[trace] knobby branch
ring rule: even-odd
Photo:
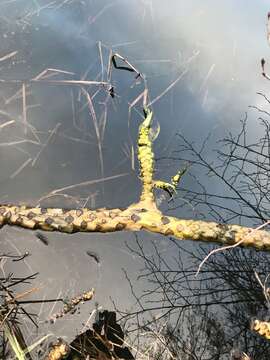
[[[6,224],[14,225],[34,230],[39,229],[47,231],[55,231],[67,233],[84,232],[100,232],[104,233],[124,230],[135,231],[144,230],[169,236],[182,240],[188,240],[220,243],[222,245],[234,245],[240,242],[242,246],[249,246],[261,250],[270,250],[270,233],[263,230],[258,230],[237,225],[223,224],[198,220],[187,220],[165,215],[158,209],[155,199],[154,188],[161,188],[172,195],[185,172],[185,168],[173,176],[170,183],[154,179],[154,156],[152,142],[150,134],[153,114],[147,107],[144,111],[145,116],[138,133],[138,159],[140,166],[140,176],[142,184],[142,189],[139,201],[130,205],[125,209],[108,209],[104,208],[93,210],[87,208],[66,210],[59,208],[45,208],[9,205],[0,205],[0,227]]]

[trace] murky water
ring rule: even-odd
[[[155,116],[155,122],[160,124],[161,132],[155,143],[156,157],[172,155],[177,146],[176,132],[180,131],[195,142],[199,142],[212,130],[214,139],[239,128],[239,122],[250,105],[259,105],[261,100],[255,93],[266,89],[267,84],[260,74],[259,59],[269,53],[265,33],[265,21],[268,2],[237,1],[170,1],[170,6],[165,1],[57,1],[1,0],[0,5],[0,145],[1,181],[0,198],[2,203],[10,202],[49,206],[125,207],[138,198],[140,187],[136,157],[136,136],[141,117],[142,101],[134,102],[144,89],[145,83],[133,73],[110,68],[110,55],[115,52],[124,57],[145,77]],[[35,284],[41,289],[33,295],[39,298],[72,296],[93,286],[96,290],[95,301],[105,308],[112,308],[112,298],[119,308],[129,308],[134,301],[123,268],[128,273],[137,291],[142,291],[144,283],[136,280],[142,261],[126,247],[126,242],[136,247],[134,234],[123,232],[111,234],[83,234],[67,235],[47,233],[48,247],[38,239],[33,232],[21,229],[4,227],[1,231],[1,249],[18,253],[31,252],[23,263],[6,266],[5,272],[40,272]],[[46,325],[45,330],[72,338],[95,306],[85,305],[81,310],[81,314],[53,325]],[[139,232],[138,237],[144,241],[146,253],[153,251],[151,240],[155,242],[168,260],[173,252],[172,244],[168,245],[165,238]],[[173,171],[185,164],[178,162],[169,165],[161,161],[156,164],[157,175],[170,178]],[[38,308],[41,323],[48,319],[54,309],[48,305]],[[116,96],[110,97],[110,85],[88,85],[82,81],[112,82]],[[250,109],[250,127],[254,133],[259,132],[257,120]],[[178,216],[193,216],[184,209],[176,209],[173,213]],[[93,109],[89,108],[83,88],[92,96]],[[192,178],[186,177],[185,186],[192,186]],[[87,251],[96,254],[98,259],[87,255]],[[166,198],[162,205],[167,209]]]

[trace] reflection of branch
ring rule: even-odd
[[[254,276],[254,267],[259,271],[262,278],[269,270],[269,260],[266,254],[258,253],[254,256],[253,251],[238,248],[233,251],[222,252],[210,258],[202,272],[200,278],[194,278],[197,263],[206,255],[210,248],[204,246],[200,247],[199,253],[182,246],[180,242],[171,240],[166,248],[172,256],[168,259],[164,255],[163,251],[153,241],[151,248],[142,241],[136,240],[136,247],[127,244],[130,254],[141,260],[143,266],[137,279],[143,281],[143,292],[134,291],[134,284],[127,276],[136,307],[132,307],[131,311],[119,310],[129,332],[138,331],[140,338],[146,334],[154,336],[153,330],[156,325],[176,327],[171,331],[177,339],[176,345],[180,346],[182,341],[192,342],[192,337],[203,339],[213,345],[212,356],[221,350],[226,354],[232,349],[232,339],[239,338],[238,346],[247,353],[256,354],[261,359],[268,359],[269,350],[270,348],[268,343],[253,336],[247,327],[250,318],[260,311],[268,309],[267,303]],[[205,329],[202,325],[202,333],[193,325],[188,332],[188,327],[192,320],[192,316],[195,316],[197,326],[201,325],[210,316]],[[169,346],[174,342],[171,336],[168,340]],[[199,349],[192,349],[198,358]],[[219,352],[217,359],[222,358]],[[148,343],[153,343],[149,338]]]

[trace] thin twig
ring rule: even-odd
[[[244,238],[232,245],[225,246],[220,248],[214,249],[207,255],[199,265],[197,272],[196,271],[195,277],[197,277],[200,272],[201,269],[205,262],[214,254],[226,250],[237,247],[241,244],[247,239]],[[254,232],[263,228],[269,224],[270,224],[270,220],[265,223],[252,230],[248,236],[247,234],[247,237],[253,234]]]

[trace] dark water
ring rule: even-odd
[[[135,157],[135,170],[130,156],[132,147],[136,150],[136,136],[141,117],[142,101],[132,107],[130,121],[128,122],[129,106],[142,92],[145,84],[132,73],[113,69],[112,78],[116,96],[111,98],[106,86],[84,86],[92,96],[98,124],[104,122],[105,110],[107,116],[99,150],[95,127],[84,96],[79,85],[49,83],[44,80],[84,80],[107,81],[110,52],[116,52],[130,61],[145,77],[155,115],[155,122],[160,124],[161,132],[155,143],[156,157],[170,155],[177,145],[176,131],[181,131],[190,139],[199,142],[212,130],[214,139],[239,128],[239,122],[250,104],[259,106],[261,100],[255,93],[266,89],[267,84],[260,74],[260,57],[269,55],[265,32],[267,2],[239,1],[170,1],[170,6],[165,1],[5,1],[0,2],[0,58],[11,55],[0,62],[0,124],[10,123],[0,129],[0,196],[1,202],[36,204],[53,191],[70,185],[120,175],[114,179],[60,191],[61,195],[43,199],[44,206],[69,207],[86,205],[90,207],[124,207],[137,199],[140,189],[137,161]],[[30,252],[31,256],[16,266],[12,263],[4,267],[6,272],[40,272],[35,285],[40,287],[37,298],[63,296],[72,296],[91,287],[96,289],[95,301],[104,308],[112,308],[111,297],[120,308],[127,308],[134,302],[122,268],[126,270],[138,291],[142,290],[144,284],[135,280],[142,262],[126,248],[125,242],[135,246],[135,234],[123,232],[108,235],[90,234],[63,235],[47,233],[48,247],[32,233],[23,229],[5,228],[1,230],[1,249],[17,253]],[[61,335],[73,336],[95,306],[81,308],[81,315],[62,321],[51,327],[47,324],[42,331],[49,331]],[[151,240],[155,242],[166,257],[172,256],[172,247],[165,239],[155,235],[140,233],[138,237],[144,241],[146,252],[152,252]],[[183,164],[177,162],[169,166],[159,161],[156,165],[157,174],[170,178],[173,171]],[[38,307],[42,324],[53,311],[51,306]],[[259,133],[258,121],[249,109],[250,127],[253,134]],[[57,69],[51,77],[38,81],[32,81],[46,69]],[[186,216],[186,209],[174,211],[177,216]],[[184,185],[192,187],[192,180],[187,178]],[[98,262],[86,252],[97,254]],[[167,89],[177,79],[175,85]]]

